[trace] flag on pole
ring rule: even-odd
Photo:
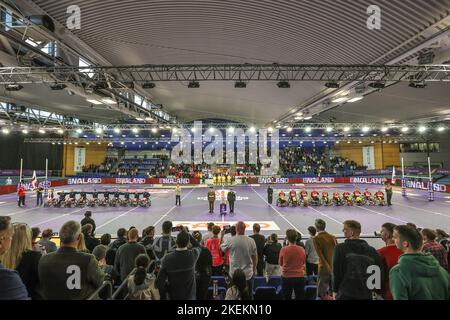
[[[33,175],[31,181],[31,186],[32,190],[35,190],[37,187],[37,181],[36,172],[37,171],[33,170]]]
[[[392,185],[395,185],[396,183],[397,178],[395,170],[395,166],[393,166],[393,168],[391,182]]]

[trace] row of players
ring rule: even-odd
[[[81,207],[88,206],[92,207],[99,206],[136,206],[147,207],[151,206],[150,194],[147,190],[130,192],[129,190],[121,191],[117,189],[114,191],[104,190],[106,191],[98,191],[95,189],[91,192],[70,190],[70,192],[61,191],[56,193],[54,189],[50,189],[44,206],[51,207]],[[99,195],[103,195],[103,198],[99,198]],[[89,194],[93,197],[88,198]]]
[[[380,189],[372,196],[371,192],[367,189],[362,193],[358,190],[353,191],[353,193],[345,192],[341,196],[338,192],[334,192],[332,197],[329,197],[328,192],[324,191],[321,196],[319,192],[315,190],[311,192],[310,197],[308,196],[308,192],[304,190],[298,193],[294,190],[289,191],[288,198],[283,190],[278,193],[277,206],[285,207],[286,206],[330,205],[346,205],[350,206],[354,204],[359,205],[386,205],[384,194]]]

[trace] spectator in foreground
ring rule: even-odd
[[[449,275],[447,271],[439,265],[439,262],[431,255],[421,252],[422,242],[422,237],[418,230],[405,225],[401,225],[394,228],[393,238],[396,245],[403,253],[399,258],[398,264],[391,269],[390,274],[390,287],[394,300],[449,300]]]
[[[61,228],[59,233],[61,246],[56,252],[50,253],[42,257],[39,264],[39,277],[41,281],[44,299],[75,300],[86,299],[93,294],[96,289],[102,284],[105,276],[101,270],[94,256],[77,250],[81,235],[81,224],[75,221],[67,221]]]
[[[11,246],[11,243],[14,237],[14,229],[11,223],[11,218],[8,216],[0,216],[0,300],[29,300],[28,292],[19,275],[18,272],[7,268],[3,265],[3,260],[4,256],[9,250]]]
[[[246,279],[246,275],[242,269],[236,269],[233,274],[230,288],[228,289],[226,293],[225,300],[251,300],[251,296],[249,292]]]
[[[285,300],[291,300],[293,291],[295,294],[295,300],[304,300],[304,288],[305,284],[304,271],[306,259],[306,256],[304,248],[297,245],[297,231],[293,229],[288,229],[286,232],[286,237],[289,244],[281,249],[279,257],[279,264],[282,270],[282,286],[283,296]]]
[[[281,276],[281,269],[279,263],[278,265],[280,251],[282,247],[280,243],[278,243],[278,238],[277,234],[273,233],[269,237],[267,242],[264,247],[263,251],[263,255],[265,259],[266,264],[265,265],[266,276]]]
[[[256,270],[257,262],[258,260],[256,244],[252,238],[245,236],[245,230],[246,226],[244,222],[240,221],[236,223],[237,235],[226,239],[221,245],[221,250],[225,251],[229,249],[230,262],[229,275],[232,277],[236,269],[242,269],[246,276],[249,294],[252,294],[253,290],[253,281]],[[224,234],[223,229],[221,235],[222,241]]]
[[[41,232],[39,228],[38,227],[34,227],[32,228],[31,229],[31,236],[32,250],[35,251],[39,252],[43,255],[47,253],[46,252],[45,247],[41,245],[37,242],[37,238],[38,238]]]
[[[217,238],[221,230],[220,226],[215,225],[212,229],[213,235],[213,237],[208,239],[205,243],[205,247],[210,251],[213,261],[212,268],[212,275],[215,276],[222,276],[223,266],[224,261],[223,258],[222,253],[220,249],[221,239]]]
[[[46,252],[46,253],[50,253],[56,251],[57,249],[55,242],[51,241],[51,239],[53,235],[53,230],[51,229],[47,229],[42,232],[42,236],[38,243],[39,244],[45,248]]]
[[[175,239],[172,235],[171,237],[172,227],[172,222],[170,221],[165,221],[162,225],[162,236],[156,239],[153,244],[152,248],[154,252],[154,253],[158,259],[162,259],[165,255],[174,251],[176,247],[176,243]]]
[[[123,244],[127,243],[127,237],[126,239],[127,230],[124,228],[120,228],[117,232],[117,239],[115,240],[109,245],[110,249],[117,251]]]
[[[436,236],[436,232],[430,229],[426,228],[421,230],[421,234],[423,239],[423,243],[422,252],[429,253],[435,257],[441,266],[446,270],[448,270],[448,254],[444,247],[436,241],[435,242]]]
[[[393,234],[395,225],[391,223],[386,223],[382,225],[381,236],[383,241],[385,242],[386,246],[377,250],[382,260],[383,269],[382,270],[384,274],[384,282],[381,293],[383,299],[388,300],[392,300],[393,298],[389,286],[389,273],[393,266],[394,266],[398,263],[398,259],[401,254],[403,254],[401,250],[397,248],[393,239]]]
[[[105,246],[108,247],[109,247],[109,246],[111,242],[111,235],[109,233],[105,233],[104,235],[103,233],[100,239],[100,244]]]
[[[38,265],[42,255],[39,251],[34,251],[32,248],[32,243],[31,239],[32,235],[31,231],[28,225],[24,223],[19,223],[14,225],[13,224],[14,232],[14,236],[12,240],[10,248],[2,258],[2,262],[6,268],[16,270],[20,276],[27,289],[28,294],[30,298],[36,300],[41,298],[39,291],[39,284]]]
[[[336,237],[332,235],[325,231],[326,226],[326,222],[320,218],[315,221],[315,226],[317,230],[317,234],[313,240],[314,246],[319,259],[318,270],[319,279],[318,286],[318,294],[320,298],[324,300],[329,298],[329,294],[328,296],[331,280],[332,269],[333,261],[333,253],[335,248],[337,244]]]
[[[213,237],[212,228],[214,227],[214,223],[213,222],[209,222],[207,225],[207,231],[202,237],[203,244],[205,244],[208,239]]]
[[[84,236],[84,239],[86,247],[89,251],[90,252],[92,252],[94,248],[100,244],[100,241],[94,237],[92,233],[93,227],[90,223],[83,225],[81,230]]]
[[[197,261],[195,269],[196,273],[196,296],[197,300],[207,300],[208,289],[211,277],[212,272],[212,268],[213,258],[210,251],[205,246],[201,245],[201,249],[199,257]],[[198,231],[194,231],[192,235],[198,243],[202,243],[202,234]]]
[[[125,280],[134,268],[134,262],[136,258],[139,254],[146,254],[145,248],[137,242],[138,238],[138,230],[134,228],[128,231],[128,243],[123,245],[118,249],[115,257],[114,268],[120,275],[121,281]]]
[[[161,268],[156,280],[158,289],[166,287],[170,298],[170,300],[196,300],[196,294],[195,267],[201,251],[199,244],[187,231],[185,227],[181,232],[178,233],[176,240],[176,245],[177,247],[175,251],[167,254],[161,261]],[[192,249],[188,249],[189,243],[192,247]]]
[[[135,261],[135,265],[136,271],[128,277],[127,283],[128,289],[128,299],[133,300],[160,300],[160,295],[158,290],[155,286],[155,279],[154,275],[147,272],[150,264],[150,260],[147,254],[141,254],[136,257]]]
[[[311,226],[307,228],[310,235],[310,239],[306,240],[305,247],[305,251],[307,259],[306,262],[306,272],[308,276],[313,275],[318,275],[318,267],[319,259],[316,251],[314,246],[313,239],[317,232],[315,226]]]
[[[446,248],[447,252],[448,251],[450,250],[449,246],[449,242],[448,238],[450,237],[448,233],[441,229],[437,229],[435,230],[436,234],[436,241]]]
[[[98,261],[98,265],[105,274],[107,279],[113,280],[111,279],[113,279],[115,275],[115,271],[113,267],[113,265],[107,264],[106,257],[107,251],[110,250],[107,246],[103,245],[100,244],[93,249],[92,253]]]
[[[260,226],[258,223],[254,223],[253,226],[253,234],[248,237],[252,238],[254,240],[257,248],[258,261],[257,268],[257,276],[263,276],[264,274],[264,267],[263,252],[266,241],[265,237],[264,236],[260,234]]]
[[[360,239],[361,225],[358,221],[348,220],[343,222],[343,231],[346,239],[345,242],[337,245],[334,251],[333,260],[333,291],[337,300],[373,300],[373,290],[368,287],[367,282],[369,275],[368,270],[369,266],[378,266],[382,271],[381,259],[376,250],[372,247],[364,240]]]

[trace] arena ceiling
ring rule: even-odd
[[[363,0],[355,1],[333,0],[311,1],[211,0],[205,1],[177,0],[164,1],[146,0],[99,1],[85,0],[13,0],[14,5],[26,14],[47,14],[57,21],[57,34],[61,40],[79,48],[95,63],[100,65],[181,64],[231,64],[240,63],[319,64],[416,64],[419,53],[432,50],[435,55],[435,63],[449,62],[450,0]],[[290,89],[278,89],[275,82],[253,81],[244,89],[234,88],[234,82],[201,82],[200,88],[192,89],[182,82],[157,83],[156,88],[145,90],[154,103],[163,105],[164,110],[177,117],[182,122],[205,118],[220,118],[262,125],[274,120],[285,119],[293,108],[305,110],[317,100],[323,99],[337,90],[324,88],[324,82],[292,82]],[[320,109],[313,113],[322,121],[388,122],[433,119],[444,120],[450,113],[450,83],[433,83],[422,89],[414,89],[403,83],[399,83],[378,92],[369,94],[365,99],[357,103]],[[40,89],[24,88],[15,98],[41,104],[46,108],[73,113],[78,111],[81,117],[92,113],[84,101],[60,93],[46,96],[47,104],[39,95]],[[65,26],[68,17],[67,10],[68,5],[78,5],[81,10],[81,29],[69,31]],[[366,25],[368,6],[377,4],[381,9],[381,30],[369,30]],[[102,113],[104,117],[117,118],[117,112]]]

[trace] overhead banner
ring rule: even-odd
[[[77,172],[82,172],[82,169],[85,164],[86,150],[85,148],[80,147],[76,147],[74,150],[74,171]]]
[[[366,146],[362,148],[363,156],[363,165],[366,166],[368,170],[371,170],[375,169],[375,161],[374,150],[374,146]]]

